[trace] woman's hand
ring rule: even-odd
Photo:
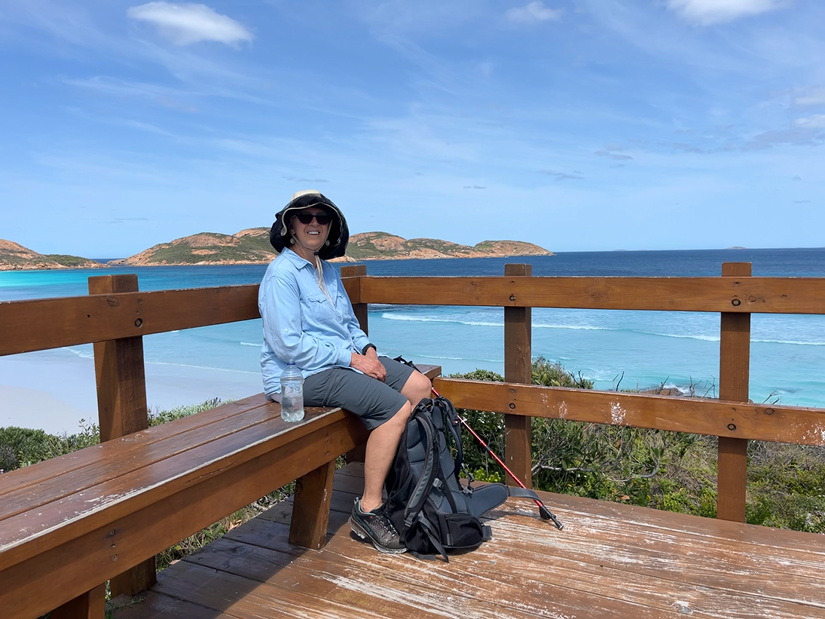
[[[352,353],[350,366],[371,377],[383,382],[386,377],[386,369],[378,359],[377,353],[373,348],[369,348],[366,354],[362,355],[355,352]]]

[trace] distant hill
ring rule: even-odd
[[[137,254],[126,258],[110,261],[111,265],[147,266],[156,265],[234,264],[254,264],[270,262],[276,255],[268,239],[268,228],[245,229],[233,235],[203,232],[156,245]]]
[[[269,242],[269,228],[260,227],[243,230],[233,235],[203,232],[156,245],[130,257],[110,261],[105,264],[79,257],[39,254],[10,241],[0,241],[0,270],[23,269],[92,268],[111,266],[139,266],[225,264],[258,264],[270,262],[276,254]],[[368,232],[351,235],[346,257],[337,260],[349,261],[418,258],[422,259],[437,258],[501,257],[539,255],[553,255],[550,251],[533,244],[515,241],[485,241],[470,247],[446,241],[426,238],[408,239],[382,232]]]
[[[533,244],[515,241],[484,241],[473,246],[461,245],[447,241],[427,238],[417,238],[408,240],[401,237],[382,232],[369,232],[352,235],[346,255],[353,260],[397,259],[410,258],[445,258],[500,257],[538,255],[552,255],[552,252]]]
[[[277,255],[269,242],[269,228],[253,228],[243,230],[233,235],[210,233],[200,233],[157,245],[131,257],[108,262],[112,265],[131,265],[135,266],[209,264],[250,264],[267,263]],[[348,245],[346,257],[339,260],[349,261],[414,258],[499,257],[534,255],[553,255],[550,251],[533,244],[514,241],[485,241],[472,247],[441,240],[421,238],[408,240],[382,232],[369,232],[352,235]]]
[[[93,268],[105,267],[103,263],[80,257],[55,254],[41,254],[13,242],[0,239],[0,271],[15,270]]]

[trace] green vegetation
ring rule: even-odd
[[[369,232],[352,235],[346,255],[353,260],[367,260],[412,257],[462,257],[481,256],[551,255],[547,250],[529,243],[509,241],[486,241],[473,246],[462,245],[445,240],[425,238],[406,239],[383,232]]]
[[[43,255],[7,240],[0,239],[0,270],[50,269],[59,268],[93,268],[103,266],[99,262],[76,256],[56,254]]]
[[[638,505],[710,517],[716,516],[716,491],[717,455],[716,438],[683,433],[587,423],[558,419],[533,418],[532,422],[533,486],[537,489]],[[749,445],[749,457],[746,519],[748,523],[825,534],[825,448],[752,441]],[[501,414],[462,409],[461,414],[468,423],[498,455],[504,452],[504,422]],[[469,433],[464,432],[463,443],[466,466],[478,480],[504,481],[501,469]],[[592,383],[542,358],[533,361],[532,383],[537,385],[592,388]],[[503,381],[503,377],[493,372],[478,370],[453,377],[477,380]]]
[[[46,254],[45,258],[65,267],[70,268],[84,268],[88,267],[90,263],[95,264],[94,261],[81,257],[68,255],[56,254]]]
[[[354,260],[365,260],[412,256],[427,252],[435,255],[460,257],[470,252],[471,248],[446,241],[435,239],[422,238],[409,240],[383,232],[369,232],[352,236],[347,249],[347,256]]]
[[[170,243],[161,244],[151,249],[151,262],[162,264],[193,264],[205,262],[260,262],[270,260],[274,257],[275,253],[264,234],[254,235],[234,236],[215,233],[202,233]]]

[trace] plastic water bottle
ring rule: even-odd
[[[293,363],[289,363],[282,373],[280,378],[281,392],[281,415],[283,420],[289,422],[296,422],[302,420],[305,414],[304,410],[303,391],[303,377],[300,371]]]

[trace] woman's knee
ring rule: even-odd
[[[409,401],[406,401],[401,407],[393,416],[388,419],[386,423],[396,428],[400,428],[402,432],[412,412],[413,408]]]
[[[412,373],[405,386],[404,393],[411,402],[417,403],[422,399],[430,396],[432,387],[430,379],[425,375],[417,371]]]

